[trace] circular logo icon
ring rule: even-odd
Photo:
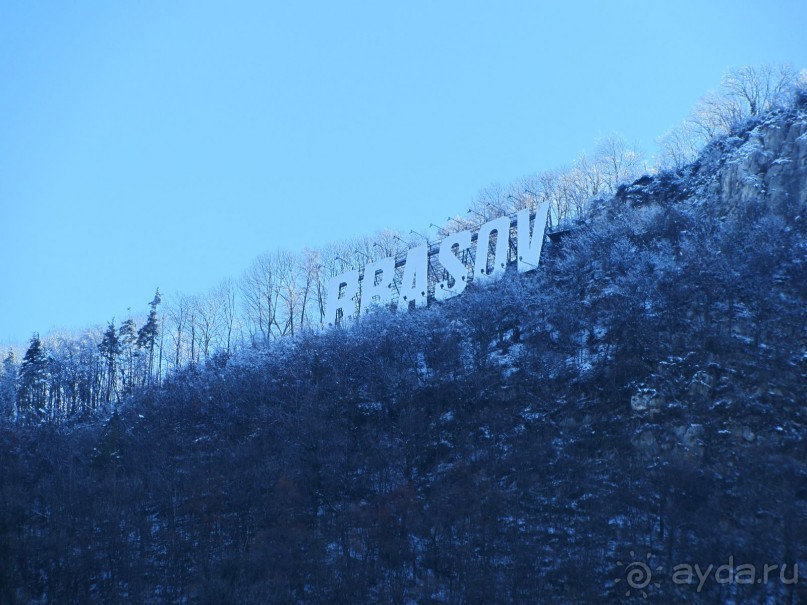
[[[658,582],[653,582],[653,574],[649,564],[652,557],[652,553],[647,553],[644,561],[637,560],[634,551],[630,551],[630,555],[633,560],[625,564],[621,561],[617,561],[618,566],[623,567],[622,576],[613,580],[617,584],[624,581],[628,587],[624,596],[631,596],[634,592],[644,598],[648,598],[648,594],[646,590],[651,584],[658,588],[661,584]],[[657,571],[661,571],[661,567],[657,567]]]

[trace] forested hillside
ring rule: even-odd
[[[370,313],[350,329],[296,330],[294,335],[208,356],[207,363],[181,363],[165,376],[154,371],[170,352],[157,346],[156,296],[146,322],[123,343],[114,325],[101,340],[93,391],[100,414],[72,413],[70,422],[42,422],[63,405],[49,406],[45,354],[33,341],[25,357],[19,422],[0,423],[0,603],[250,603],[589,603],[626,601],[625,563],[648,560],[654,580],[629,596],[654,603],[807,603],[805,584],[791,582],[794,563],[807,571],[807,413],[805,409],[807,256],[807,95],[784,107],[755,113],[726,134],[716,135],[695,160],[602,192],[563,235],[546,240],[540,269],[523,275],[511,272],[491,287],[471,287],[459,298],[408,314]],[[731,556],[734,563],[788,565],[765,582],[672,582],[673,569],[682,563],[723,565]],[[64,393],[85,384],[80,377],[63,377]]]

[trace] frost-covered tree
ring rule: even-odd
[[[750,117],[755,117],[776,107],[780,107],[788,102],[799,85],[799,73],[789,65],[775,66],[766,64],[759,66],[747,66],[731,70],[724,76],[718,91],[709,93],[698,102],[689,120],[702,137],[707,141],[717,136],[730,132],[744,120]]]
[[[595,152],[595,166],[589,169],[587,173],[595,172],[600,174],[595,182],[588,176],[588,180],[592,183],[589,187],[592,197],[600,195],[602,190],[607,193],[614,194],[618,186],[631,181],[641,175],[645,169],[642,154],[632,145],[627,142],[624,137],[618,134],[612,134],[600,140],[597,145]],[[602,184],[598,185],[601,178]]]
[[[121,352],[121,348],[116,328],[113,320],[108,325],[107,329],[104,333],[102,341],[99,345],[99,349],[105,364],[106,378],[105,380],[106,384],[104,400],[108,404],[111,400],[112,394],[115,389],[116,369],[117,360]]]
[[[16,400],[17,376],[18,370],[16,358],[13,350],[9,350],[0,367],[0,421],[13,419],[16,414]]]
[[[145,384],[151,384],[154,366],[154,355],[159,333],[159,318],[157,312],[157,308],[161,301],[160,293],[158,288],[153,299],[149,304],[150,308],[149,314],[145,323],[138,332],[137,339],[137,344],[144,352],[146,356],[145,379]]]
[[[702,141],[692,121],[686,121],[678,127],[672,128],[657,140],[659,148],[659,154],[656,160],[657,168],[679,170],[694,160],[702,144]]]
[[[122,387],[124,394],[129,392],[135,387],[135,372],[139,353],[137,345],[138,341],[138,335],[136,323],[130,316],[121,323],[118,334],[123,364],[120,370],[122,377]]]
[[[214,289],[205,294],[193,298],[194,308],[192,314],[194,321],[193,333],[197,340],[195,348],[203,358],[206,363],[220,344],[225,325],[225,306],[226,300],[220,296],[218,290]]]
[[[249,334],[253,345],[267,342],[272,338],[277,322],[279,290],[279,281],[276,274],[276,265],[275,258],[270,254],[263,254],[257,258],[243,276],[240,285]]]
[[[21,412],[31,419],[49,413],[46,408],[48,397],[50,372],[48,355],[38,334],[34,334],[21,363],[19,375],[18,405]]]
[[[797,84],[799,75],[797,71],[788,65],[775,66],[768,64],[756,67],[748,66],[730,71],[724,78],[722,87],[727,97],[735,99],[742,104],[745,111],[751,116],[757,116],[775,107],[780,107],[788,101]]]
[[[735,129],[748,119],[757,117],[772,109],[787,105],[799,91],[807,90],[807,73],[804,69],[800,72],[788,65],[773,66],[768,64],[759,66],[746,66],[730,70],[724,76],[718,89],[707,93],[700,99],[686,120],[678,126],[671,129],[658,139],[659,151],[655,166],[661,169],[680,169],[694,160],[699,150],[708,142]]]

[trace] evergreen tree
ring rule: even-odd
[[[123,393],[130,393],[134,385],[134,376],[135,358],[137,355],[137,325],[131,317],[123,322],[118,330],[118,341],[123,359],[124,365],[120,370],[123,386]]]
[[[116,361],[121,351],[121,347],[113,320],[110,322],[101,342],[99,348],[106,365],[106,387],[105,402],[109,404],[115,382]]]
[[[38,333],[34,334],[21,364],[19,374],[19,381],[18,402],[19,410],[26,414],[33,416],[47,413],[46,406],[48,394],[49,368],[49,360]]]
[[[0,370],[0,421],[4,420],[13,419],[15,415],[16,405],[17,364],[15,355],[13,351],[9,350]]]
[[[134,386],[134,372],[135,358],[137,354],[137,341],[138,341],[136,324],[131,317],[121,323],[118,335],[119,336],[118,343],[125,365],[121,368],[122,380],[122,385],[124,393],[131,392]]]
[[[138,333],[137,345],[147,352],[146,382],[150,385],[153,371],[154,354],[157,338],[159,331],[159,319],[156,310],[161,301],[161,297],[158,288],[152,301],[149,303],[150,309],[149,315],[145,323]]]

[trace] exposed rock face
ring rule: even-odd
[[[760,119],[747,123],[735,134],[719,138],[708,145],[693,164],[675,172],[666,172],[650,177],[644,176],[630,185],[620,187],[615,197],[616,201],[634,206],[663,202],[680,201],[696,195],[709,203],[723,204],[729,213],[743,208],[752,203],[765,201],[778,209],[787,204],[794,217],[807,211],[807,201],[804,194],[807,189],[807,94],[803,93],[792,107],[769,114]]]
[[[732,205],[740,206],[761,199],[767,199],[773,206],[796,204],[803,209],[806,202],[803,192],[807,190],[807,96],[803,96],[797,106],[787,112],[774,113],[742,136],[729,137],[723,140],[727,148],[717,160],[719,165],[708,191],[722,200],[731,200]]]
[[[675,427],[674,432],[677,438],[677,442],[676,453],[679,458],[694,461],[698,461],[702,460],[705,453],[705,430],[703,426],[699,424],[689,424],[691,425]]]
[[[651,388],[641,387],[631,397],[631,407],[634,412],[642,412],[655,413],[664,405],[665,401],[664,397]]]
[[[714,380],[711,374],[700,369],[691,379],[688,391],[690,396],[695,397],[709,397],[714,386]]]
[[[658,442],[652,430],[646,429],[641,432],[633,441],[634,445],[641,454],[646,457],[652,457],[658,454],[660,450]]]

